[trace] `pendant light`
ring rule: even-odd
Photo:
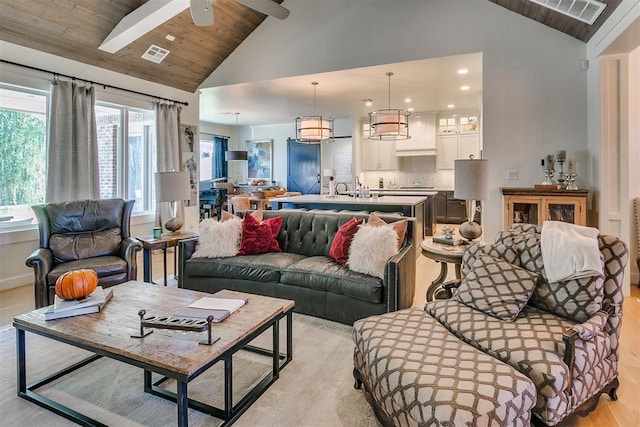
[[[225,151],[225,161],[246,161],[248,157],[247,154],[248,154],[246,150],[238,150],[234,151]],[[233,112],[236,118],[235,133],[235,145],[238,146],[238,118],[239,112]]]
[[[379,110],[369,113],[371,134],[369,139],[390,140],[401,140],[410,139],[408,117],[410,116],[410,112],[398,109],[391,109],[391,81],[392,71],[385,74],[388,78],[388,85],[389,109]]]
[[[334,134],[334,119],[330,117],[320,116],[315,116],[316,104],[316,91],[318,82],[312,82],[314,89],[314,116],[302,116],[296,118],[296,142],[310,144],[319,144],[323,141],[329,142],[333,142]]]

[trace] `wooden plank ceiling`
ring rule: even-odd
[[[189,8],[114,54],[102,51],[97,48],[122,18],[145,2],[140,0],[52,0],[46,1],[0,0],[0,36],[2,40],[74,60],[191,92],[195,92],[200,83],[213,72],[254,29],[263,22],[266,16],[233,0],[213,0],[214,10],[214,26],[198,27],[193,24]],[[140,57],[152,44],[171,50],[170,54],[159,64],[145,60]],[[169,34],[176,38],[172,43],[164,38]],[[284,0],[276,0],[279,4]]]
[[[214,8],[214,25],[207,27],[198,27],[194,25],[188,9],[174,17],[114,54],[102,51],[97,48],[122,18],[145,2],[144,0],[50,0],[46,1],[0,0],[0,39],[16,44],[187,91],[195,92],[201,82],[207,78],[266,17],[259,13],[233,0],[212,0]],[[608,5],[593,25],[583,23],[525,0],[489,0],[499,5],[583,41],[587,42],[622,0],[601,0]],[[170,54],[159,65],[140,58],[151,44],[170,50]],[[176,39],[171,42],[165,38],[169,33]],[[284,0],[274,0],[280,4]]]
[[[604,9],[601,14],[592,25],[580,21],[527,0],[488,0],[519,14],[520,14],[571,36],[586,43],[595,33],[622,1],[623,0],[597,0],[607,5]]]

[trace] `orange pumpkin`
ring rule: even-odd
[[[55,288],[55,292],[57,296],[65,300],[80,299],[85,297],[90,294],[96,289],[98,282],[98,277],[95,271],[90,269],[81,269],[63,273],[56,281]]]

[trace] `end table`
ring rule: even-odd
[[[432,238],[428,238],[421,242],[422,254],[428,258],[440,263],[441,267],[439,275],[427,288],[426,297],[426,302],[433,300],[437,291],[445,280],[448,272],[448,263],[454,264],[456,277],[458,279],[462,278],[460,271],[462,258],[466,245],[450,245],[433,242]]]
[[[189,232],[185,231],[163,235],[157,239],[151,236],[136,237],[142,243],[143,247],[144,275],[143,281],[153,283],[151,279],[152,261],[151,254],[153,250],[159,249],[163,249],[164,275],[164,286],[167,286],[167,248],[172,247],[177,247],[179,241],[199,236],[197,233]],[[174,277],[175,279],[177,264],[177,253],[174,251]]]

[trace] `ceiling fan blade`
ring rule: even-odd
[[[279,19],[283,19],[287,18],[290,12],[289,10],[277,3],[271,0],[235,0],[242,4],[257,11],[266,15],[272,16]]]
[[[210,0],[190,0],[190,10],[193,21],[196,26],[208,26],[213,25],[214,19],[213,11],[213,7]]]

